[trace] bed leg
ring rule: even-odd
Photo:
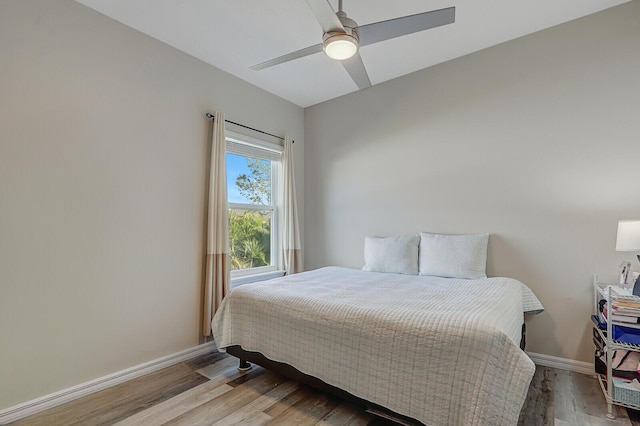
[[[240,371],[247,371],[251,369],[252,367],[252,366],[248,361],[241,359],[240,358],[238,369]]]

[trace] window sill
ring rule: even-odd
[[[231,280],[231,288],[250,283],[255,282],[267,280],[284,276],[286,271],[273,271],[265,273],[258,274],[245,276],[233,278]]]

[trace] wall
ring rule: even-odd
[[[3,0],[0,5],[0,409],[197,345],[200,339],[201,307],[210,125],[203,114],[219,108],[231,119],[276,134],[289,134],[294,138],[299,202],[303,204],[304,110],[71,1]]]
[[[490,233],[488,275],[516,277],[530,286],[547,308],[544,314],[528,319],[528,351],[591,362],[593,354],[589,317],[592,301],[592,273],[600,273],[603,278],[615,279],[621,259],[633,261],[633,270],[639,269],[634,254],[614,252],[617,220],[640,217],[638,146],[640,131],[640,2],[632,2],[455,60],[365,90],[305,109],[306,173],[306,267],[310,269],[332,264],[358,268],[363,265],[363,238],[368,235],[384,236],[424,231],[446,233]]]

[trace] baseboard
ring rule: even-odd
[[[153,372],[161,369],[196,357],[212,351],[216,347],[212,341],[183,351],[159,358],[109,375],[59,391],[0,411],[0,425],[15,421],[62,404],[96,392]]]
[[[537,353],[527,352],[527,354],[532,360],[537,365],[555,368],[588,375],[594,375],[595,373],[593,363],[579,361]]]

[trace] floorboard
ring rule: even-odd
[[[392,421],[366,412],[364,407],[357,406],[283,377],[257,366],[247,372],[238,372],[236,359],[223,353],[213,352],[62,405],[13,423],[18,426],[55,425],[115,425],[119,426],[158,425],[212,425],[221,426],[242,425],[377,426],[398,425]],[[616,419],[612,422],[606,418],[607,407],[596,377],[545,367],[537,367],[520,416],[518,426],[578,425],[583,426],[625,425],[640,426],[640,412],[615,406]]]
[[[550,375],[550,369],[541,367],[537,367],[529,389],[520,417],[518,425],[522,426],[526,425],[531,426],[542,426],[553,425],[554,415],[554,404],[552,388],[553,384]]]
[[[13,423],[11,425],[111,425],[134,414],[180,394],[189,389],[208,381],[208,379],[184,364],[177,364],[130,381],[81,398]]]
[[[268,424],[273,425],[281,425],[285,426],[292,425],[300,425],[305,424],[310,425],[314,424],[327,415],[339,405],[341,401],[337,398],[316,391],[311,398],[302,399],[277,416]]]

